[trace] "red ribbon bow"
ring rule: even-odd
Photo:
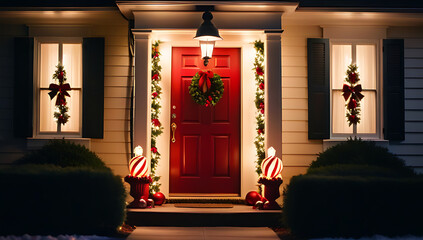
[[[211,87],[211,78],[215,77],[214,76],[213,72],[209,70],[207,71],[200,71],[199,73],[200,77],[199,82],[199,88],[202,89],[203,93],[207,92]]]
[[[353,99],[354,98],[358,101],[359,101],[364,97],[361,93],[362,89],[361,84],[359,84],[354,87],[349,86],[346,84],[344,84],[342,90],[345,101],[347,101],[351,94]]]
[[[65,96],[66,96],[70,97],[69,93],[66,92],[71,90],[71,89],[70,85],[68,83],[64,84],[60,83],[59,85],[55,84],[50,84],[49,89],[52,91],[48,93],[51,99],[53,99],[57,94],[57,99],[55,104],[56,106],[61,105],[65,105],[66,103]]]

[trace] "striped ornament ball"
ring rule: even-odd
[[[130,175],[136,177],[144,177],[147,175],[148,169],[147,159],[143,156],[142,155],[142,148],[139,146],[137,146],[134,151],[135,155],[130,161],[129,164]]]
[[[278,175],[282,172],[283,166],[282,160],[275,156],[275,150],[272,146],[268,151],[268,157],[262,161],[261,167],[263,175],[267,178],[271,178],[270,179],[278,177]]]

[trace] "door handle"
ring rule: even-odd
[[[176,141],[175,136],[175,132],[177,127],[176,123],[172,123],[171,125],[172,133],[172,140],[171,138],[172,143],[175,143]]]

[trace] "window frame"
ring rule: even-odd
[[[79,127],[78,132],[40,132],[40,93],[42,89],[40,87],[40,73],[41,49],[41,44],[48,43],[56,43],[61,45],[66,44],[83,44],[83,37],[36,37],[34,40],[34,90],[33,95],[34,93],[33,112],[34,110],[33,118],[33,122],[35,125],[33,128],[33,134],[34,138],[48,139],[57,138],[82,138],[82,133],[83,95],[83,79],[81,74],[81,88],[74,88],[80,90],[79,109]],[[81,60],[81,67],[83,67],[82,58]],[[59,56],[61,55],[60,50],[59,51]],[[59,49],[61,49],[60,45]],[[83,74],[83,68],[82,71]]]
[[[330,139],[344,139],[351,136],[356,136],[365,139],[375,139],[377,140],[382,139],[382,105],[383,101],[382,96],[383,95],[382,90],[382,65],[381,61],[382,57],[382,44],[380,39],[334,39],[330,38],[329,41],[330,55],[329,59],[330,69],[330,111]],[[339,89],[333,89],[332,82],[333,77],[332,74],[332,57],[333,45],[352,45],[352,56],[353,60],[356,59],[356,45],[375,45],[376,67],[376,91],[375,89],[376,97],[376,133],[345,133],[333,133],[333,91]]]

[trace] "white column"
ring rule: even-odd
[[[265,31],[266,36],[265,51],[266,65],[265,77],[265,139],[266,157],[267,155],[267,149],[272,146],[276,151],[276,156],[280,158],[282,157],[282,95],[281,62],[281,38],[282,30],[278,30],[274,31]]]
[[[134,113],[134,147],[140,145],[144,150],[143,154],[150,162],[151,156],[151,118],[150,114],[151,96],[150,92],[151,68],[151,51],[150,32],[134,32],[135,38],[135,68]]]

